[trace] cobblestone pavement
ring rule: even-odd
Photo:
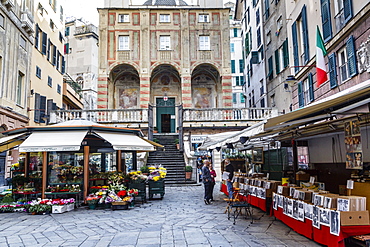
[[[236,225],[224,214],[226,204],[222,199],[226,197],[218,191],[220,186],[216,185],[214,195],[216,201],[211,205],[205,205],[203,201],[203,186],[195,186],[166,187],[166,193],[163,200],[153,200],[129,210],[119,210],[113,211],[109,209],[92,210],[82,207],[76,210],[62,214],[40,215],[31,215],[24,213],[9,213],[0,215],[0,246],[79,246],[83,247],[102,246],[143,246],[147,247],[158,246],[166,247],[199,246],[218,246],[222,247],[233,246],[243,247],[248,246],[320,246],[314,242],[294,232],[283,223],[255,208],[253,210],[255,220],[252,225],[250,219],[241,218],[237,220]]]

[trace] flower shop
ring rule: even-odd
[[[4,196],[2,202],[11,201],[29,202],[30,206],[22,207],[22,205],[2,205],[4,209],[0,208],[0,212],[5,211],[16,211],[20,208],[25,208],[30,212],[55,211],[53,205],[62,206],[59,210],[55,209],[56,213],[67,211],[66,205],[79,205],[83,203],[110,206],[116,202],[127,205],[133,202],[136,197],[140,197],[143,203],[146,199],[146,190],[144,198],[143,187],[134,184],[145,184],[149,179],[149,183],[163,182],[166,173],[163,167],[151,167],[151,172],[148,176],[143,175],[140,171],[136,172],[138,156],[145,156],[146,152],[155,151],[156,146],[162,146],[144,139],[140,130],[124,128],[109,127],[84,120],[72,120],[57,125],[38,127],[28,127],[7,131],[4,138],[18,143],[14,150],[19,152],[19,162],[12,167],[12,185],[11,195]]]

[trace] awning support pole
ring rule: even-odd
[[[84,146],[84,177],[83,194],[83,199],[86,204],[87,193],[88,195],[89,181],[89,146]]]
[[[122,157],[122,152],[121,150],[117,150],[117,170],[118,172],[122,172],[122,159],[121,155]]]
[[[41,194],[42,199],[45,199],[45,194],[47,182],[47,152],[43,152],[43,156],[42,171],[42,196]]]

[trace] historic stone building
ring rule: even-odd
[[[153,126],[157,127],[159,132],[173,133],[182,123],[178,109],[194,108],[199,109],[232,108],[232,89],[230,65],[229,9],[223,7],[222,1],[207,0],[203,1],[170,1],[158,0],[154,1],[150,0],[141,5],[134,5],[127,1],[122,1],[120,5],[106,0],[104,8],[99,9],[100,21],[100,56],[98,90],[98,109],[149,109],[149,120],[147,124],[141,123],[140,127]]]

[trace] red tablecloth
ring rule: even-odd
[[[249,195],[248,198],[248,202],[252,205],[259,208],[264,211],[266,212],[266,201],[265,199],[257,198],[259,197]],[[227,186],[225,184],[221,184],[221,192],[226,193],[224,194],[228,195]],[[245,201],[245,196],[244,199]]]
[[[313,230],[312,221],[306,218],[304,222],[295,219],[291,217],[284,214],[282,208],[278,207],[278,210],[273,210],[274,214],[275,217],[280,220],[295,231],[300,234],[310,239],[313,239]]]
[[[274,216],[298,233],[305,236],[310,239],[312,239],[316,242],[330,247],[344,247],[344,239],[353,236],[366,234],[370,234],[370,225],[362,226],[341,226],[340,233],[339,237],[331,234],[330,233],[330,227],[321,225],[319,229],[312,226],[312,221],[308,219],[305,219],[305,222],[298,221],[291,217],[283,214],[283,209],[278,207],[278,210],[273,210]]]

